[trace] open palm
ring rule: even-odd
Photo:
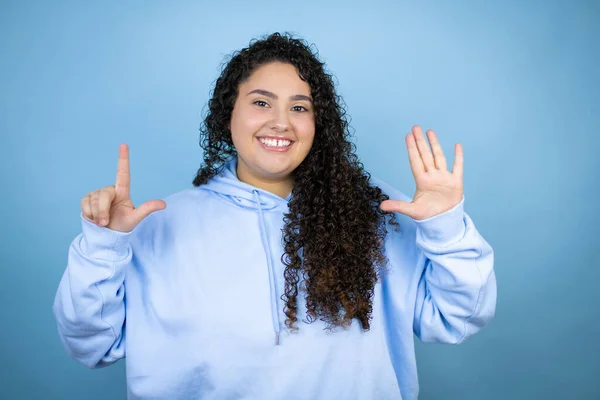
[[[427,136],[431,145],[431,151],[420,127],[415,125],[410,133],[405,136],[411,169],[416,183],[416,190],[411,203],[398,200],[387,200],[382,202],[380,206],[382,210],[402,213],[416,220],[426,219],[444,212],[454,207],[463,199],[463,169],[464,159],[462,147],[458,142],[455,146],[455,159],[452,172],[448,171],[445,156],[433,130],[427,130]]]

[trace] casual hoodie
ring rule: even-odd
[[[53,304],[60,339],[71,357],[89,368],[104,367],[126,357],[128,399],[162,399],[331,400],[416,399],[419,391],[413,334],[424,342],[459,344],[482,328],[495,315],[496,281],[493,266],[493,250],[476,229],[470,217],[463,211],[464,201],[444,213],[419,221],[398,213],[399,230],[389,225],[385,246],[389,272],[375,285],[371,329],[365,332],[356,319],[348,329],[326,330],[323,320],[306,323],[305,297],[298,291],[298,332],[290,332],[284,325],[284,276],[282,230],[290,196],[285,199],[237,180],[235,158],[205,185],[166,196],[166,209],[151,214],[127,234],[98,226],[81,217],[82,232],[70,243],[68,262]],[[372,182],[393,199],[411,201],[406,195],[373,178]]]

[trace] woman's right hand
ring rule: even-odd
[[[161,200],[151,200],[135,208],[130,197],[130,178],[129,155],[128,146],[125,144],[121,144],[119,150],[119,157],[116,184],[96,190],[87,194],[81,201],[81,207],[83,216],[89,221],[103,227],[122,232],[130,232],[145,218],[153,212],[166,208],[166,203]]]

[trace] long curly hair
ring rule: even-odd
[[[327,331],[339,326],[348,328],[354,318],[359,320],[364,330],[369,330],[373,307],[374,287],[388,263],[384,253],[386,218],[398,228],[393,214],[388,214],[379,208],[380,203],[390,198],[379,188],[369,184],[370,175],[357,158],[355,146],[350,140],[349,126],[343,101],[335,92],[332,75],[325,71],[325,64],[319,61],[317,52],[303,40],[287,34],[274,33],[260,40],[253,38],[248,47],[233,53],[216,81],[202,126],[200,146],[204,149],[204,162],[193,181],[194,186],[200,186],[220,172],[226,162],[237,154],[233,144],[229,125],[239,86],[259,67],[274,61],[292,64],[297,70],[300,78],[310,85],[315,113],[315,135],[312,147],[304,160],[293,172],[294,185],[288,211],[284,216],[285,226],[283,230],[284,252],[281,259],[285,267],[285,293],[281,298],[285,303],[286,325],[291,331],[296,331],[298,286],[306,294],[307,323],[312,323],[318,318],[325,322]]]

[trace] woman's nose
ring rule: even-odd
[[[290,126],[289,117],[287,111],[283,109],[273,113],[273,117],[270,121],[269,127],[277,132],[284,132],[288,130]]]

